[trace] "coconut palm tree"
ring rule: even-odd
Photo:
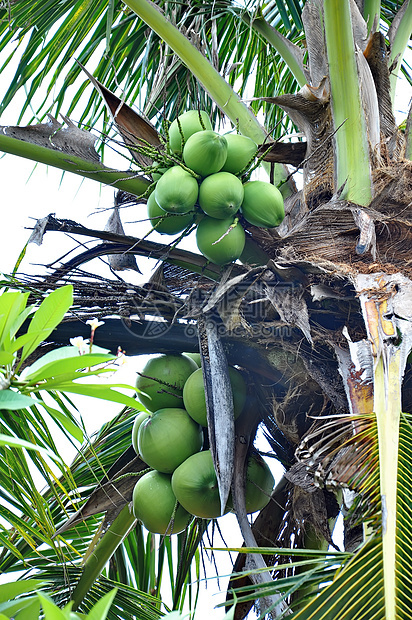
[[[410,509],[410,412],[411,286],[409,270],[409,209],[411,193],[411,156],[410,113],[404,128],[396,127],[393,104],[400,71],[410,78],[402,59],[412,31],[412,4],[361,0],[286,0],[274,3],[191,2],[186,4],[129,0],[124,3],[17,3],[5,8],[0,46],[7,51],[16,31],[24,53],[2,107],[9,105],[18,88],[28,84],[27,108],[42,83],[48,87],[37,113],[60,112],[67,105],[62,96],[86,67],[87,76],[64,112],[72,116],[90,82],[95,88],[80,116],[80,122],[111,136],[110,122],[129,151],[130,170],[110,170],[97,159],[92,135],[68,121],[66,128],[53,118],[48,125],[4,128],[0,140],[1,149],[118,187],[114,219],[123,205],[145,202],[152,188],[153,163],[163,156],[162,135],[167,142],[168,122],[188,108],[207,110],[217,129],[223,119],[259,145],[263,165],[284,196],[286,217],[278,228],[263,228],[245,222],[247,249],[240,262],[223,268],[179,247],[179,239],[168,245],[125,236],[118,218],[107,231],[90,230],[74,222],[49,218],[37,224],[37,239],[47,231],[65,231],[103,241],[65,263],[46,281],[30,282],[37,290],[59,284],[69,275],[75,285],[80,315],[90,317],[87,286],[98,290],[102,316],[117,314],[109,299],[132,289],[123,282],[89,280],[74,271],[95,256],[107,255],[129,260],[119,268],[138,268],[131,256],[155,257],[163,262],[147,286],[137,287],[122,305],[122,316],[140,315],[140,324],[115,318],[102,332],[101,344],[108,348],[128,337],[128,353],[200,350],[208,404],[209,434],[223,507],[232,487],[234,506],[246,545],[235,562],[235,572],[245,568],[245,552],[258,545],[261,553],[248,554],[249,574],[233,575],[230,588],[237,593],[236,617],[243,617],[257,598],[263,614],[299,618],[403,619],[410,616],[411,576],[409,557]],[[81,606],[110,556],[115,580],[144,589],[138,581],[139,540],[131,545],[129,535],[115,553],[112,539],[125,536],[133,523],[125,508],[131,491],[129,485],[106,533],[82,571],[74,562],[72,597]],[[285,475],[251,529],[247,520],[244,496],[244,463],[261,422],[275,457],[285,466]],[[227,361],[241,367],[250,384],[250,407],[234,428],[228,385]],[[178,574],[174,607],[178,605],[188,567],[206,528],[199,520],[182,543],[186,566]],[[140,471],[129,452],[117,466],[111,452],[104,481],[117,493],[114,478]],[[327,551],[337,514],[345,514],[344,550]],[[90,527],[92,497],[69,524]],[[300,190],[286,165],[303,172]],[[84,451],[80,459],[101,458],[94,443],[92,452]],[[64,341],[64,322],[54,336],[55,343]],[[63,74],[63,82],[53,102],[50,95]],[[59,33],[47,38],[50,28],[58,23]],[[136,568],[133,577],[127,574],[128,560]],[[284,137],[299,130],[297,142]],[[153,336],[161,318],[160,337]],[[78,63],[67,65],[75,52]],[[97,501],[99,511],[108,509]]]

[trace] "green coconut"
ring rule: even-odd
[[[176,499],[171,486],[171,476],[155,471],[151,471],[140,478],[134,487],[132,499],[133,511],[135,517],[141,521],[146,529],[152,533],[165,534],[177,534],[183,531],[192,520],[192,516],[183,507],[178,505],[175,513]]]
[[[251,513],[262,510],[269,502],[275,481],[269,466],[259,454],[252,454],[248,461],[246,477],[246,487],[245,491],[246,503],[246,509],[247,513]]]
[[[198,367],[200,368],[201,366],[201,358],[200,353],[184,352],[183,354],[194,360]]]
[[[158,233],[172,235],[176,234],[186,229],[194,220],[194,213],[190,212],[185,214],[174,214],[167,213],[157,204],[154,191],[149,196],[147,203],[147,212],[152,226]]]
[[[142,412],[138,414],[137,414],[135,418],[132,430],[132,445],[137,455],[138,453],[138,444],[137,442],[138,432],[141,425],[150,415],[150,414],[146,412]]]
[[[207,427],[207,416],[206,401],[203,377],[202,369],[200,368],[190,375],[185,384],[183,391],[183,398],[184,406],[189,415],[198,423],[204,427]],[[235,419],[241,414],[246,400],[246,385],[241,374],[234,367],[229,367],[229,376],[232,389],[234,410],[234,415]]]
[[[245,242],[245,233],[243,228],[238,222],[234,225],[233,218],[222,220],[205,216],[199,223],[196,232],[196,240],[199,251],[209,260],[218,265],[223,265],[238,259],[243,250]]]
[[[259,227],[270,228],[278,226],[283,220],[285,215],[283,197],[279,190],[273,184],[263,181],[256,180],[247,182],[244,186],[244,196],[241,208],[242,213],[245,219],[251,224]]]
[[[201,176],[204,177],[217,172],[222,168],[226,160],[227,150],[227,142],[224,137],[213,131],[203,131],[193,134],[187,141],[183,150],[183,159],[186,165],[192,170]]]
[[[153,166],[157,165],[157,168],[151,172],[151,175],[154,182],[157,182],[161,177],[168,169],[171,166],[162,166],[158,164],[155,162],[153,162]]]
[[[225,134],[224,136],[227,142],[227,158],[222,170],[223,171],[229,172],[235,175],[242,171],[247,165],[256,155],[258,148],[255,142],[248,137],[237,134]]]
[[[207,519],[221,517],[221,506],[217,479],[210,450],[196,453],[183,462],[174,472],[172,476],[172,488],[175,495],[179,502],[189,513],[198,517]]]
[[[262,457],[257,453],[252,453],[248,459],[246,473],[245,496],[246,512],[249,514],[262,510],[269,502],[274,485],[274,478],[269,467]],[[233,500],[231,494],[228,500],[227,506],[233,509]]]
[[[182,132],[183,132],[184,142],[186,142],[190,136],[197,132],[204,130],[212,130],[212,125],[208,115],[205,111],[189,110],[178,117]],[[174,119],[169,128],[169,146],[172,153],[180,154],[182,151],[182,135],[179,126],[178,121]],[[199,113],[202,120],[202,123],[199,117]]]
[[[188,414],[183,408],[165,408],[159,410],[141,423],[137,436],[138,452],[143,461],[153,468],[164,473],[171,473],[187,458],[201,449],[203,444],[203,434],[201,428]]]
[[[137,398],[148,410],[153,412],[166,407],[182,407],[183,401],[183,388],[187,379],[198,367],[196,363],[188,357],[180,354],[164,354],[152,358],[147,362],[142,371],[138,376],[136,383],[136,387],[138,391]]]
[[[217,219],[226,219],[234,215],[239,209],[242,203],[244,194],[243,185],[239,178],[228,172],[217,172],[206,177],[199,186],[199,205],[206,214]]]
[[[169,213],[187,213],[193,210],[198,197],[198,182],[192,175],[181,167],[177,165],[170,168],[164,173],[156,184],[155,192],[155,199],[158,205],[165,211]]]
[[[270,259],[269,255],[261,248],[259,247],[253,239],[248,236],[246,236],[245,244],[244,249],[239,259],[242,263],[247,264],[254,267],[259,266],[267,265]]]

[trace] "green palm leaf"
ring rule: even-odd
[[[88,85],[87,81],[79,82],[81,71],[78,65],[71,60],[73,56],[87,67],[94,53],[104,41],[111,63],[103,56],[94,72],[95,77],[111,90],[121,83],[126,100],[133,102],[151,118],[158,118],[158,111],[171,118],[181,111],[199,104],[216,118],[217,110],[177,57],[170,55],[162,41],[153,32],[147,37],[146,25],[124,9],[121,2],[107,3],[77,2],[74,7],[68,2],[59,3],[54,0],[44,3],[33,4],[25,0],[11,7],[11,27],[19,33],[19,48],[26,44],[14,78],[1,104],[0,112],[8,106],[19,89],[24,86],[28,95],[18,121],[30,105],[40,86],[48,79],[45,98],[36,111],[40,117],[51,110],[56,116],[65,106],[67,114],[77,113],[79,122],[95,127],[98,119],[102,120],[101,131],[108,133],[108,119],[97,93],[92,92],[81,112],[76,112],[81,97]],[[226,75],[230,83],[241,82],[240,95],[244,96],[254,68],[264,68],[264,72],[257,82],[252,96],[261,95],[262,79],[270,76],[268,94],[277,94],[297,87],[292,83],[279,56],[268,53],[267,43],[249,27],[250,17],[244,22],[241,15],[253,15],[256,6],[250,2],[250,13],[227,1],[217,3],[199,2],[190,10],[173,2],[160,2],[166,16],[171,15],[180,28],[200,32],[206,44],[205,51],[210,61],[217,52],[220,71]],[[300,24],[301,7],[297,1],[270,3],[266,11],[267,19],[283,33],[296,37],[296,27],[291,25],[288,14]],[[10,44],[10,32],[4,20],[0,33],[0,52]],[[63,95],[76,80],[77,89],[68,107]],[[216,51],[212,39],[211,24],[216,26],[215,36],[220,45]],[[63,76],[64,80],[60,89],[54,94],[56,82]],[[266,63],[257,63],[257,58],[267,56]],[[59,21],[59,35],[53,33],[53,29]],[[265,104],[253,102],[256,111]],[[147,90],[151,95],[144,100],[141,95]],[[272,119],[266,125],[276,126]],[[106,38],[111,23],[110,38]],[[164,60],[159,68],[159,57]]]
[[[284,570],[295,570],[293,577],[277,577],[272,585],[268,584],[259,588],[254,585],[236,588],[236,575],[231,577],[238,602],[254,600],[281,591],[284,595],[280,598],[291,600],[291,609],[296,611],[291,615],[287,612],[281,616],[298,620],[387,620],[391,618],[405,620],[410,617],[410,602],[412,595],[412,582],[410,564],[410,526],[412,515],[410,500],[412,480],[412,415],[403,413],[400,424],[396,534],[395,589],[392,593],[385,584],[384,569],[384,550],[382,542],[382,513],[379,491],[379,474],[375,466],[378,444],[376,417],[365,418],[363,429],[358,440],[359,445],[369,442],[368,458],[370,465],[360,478],[358,466],[352,484],[356,479],[359,496],[352,510],[357,519],[364,519],[375,530],[353,555],[337,554],[323,555],[318,551],[289,549],[259,548],[259,552],[282,557],[288,554],[293,561],[267,568],[279,575]],[[396,615],[388,614],[388,597],[392,598]],[[292,594],[305,590],[305,595],[294,602]],[[363,464],[365,460],[364,454],[359,461]],[[243,553],[253,550],[239,549]],[[347,445],[353,445],[353,438]],[[243,572],[237,576],[245,577]]]
[[[129,620],[134,617],[140,620],[156,620],[164,614],[160,609],[159,600],[149,594],[111,580],[102,575],[90,589],[84,602],[78,611],[85,614],[105,595],[116,587],[117,591],[113,603],[107,616],[108,620]],[[61,607],[71,600],[71,592],[78,580],[80,573],[80,568],[68,566],[55,566],[46,568],[41,571],[42,578],[48,581],[50,586],[41,590],[53,596],[54,601]]]
[[[0,51],[8,52],[14,37],[18,42],[18,50],[23,52],[13,80],[1,104],[0,113],[9,106],[19,88],[26,87],[27,97],[19,118],[32,103],[35,94],[42,84],[46,84],[46,96],[36,111],[41,116],[52,109],[56,115],[66,105],[66,112],[71,115],[88,85],[87,81],[77,82],[72,102],[68,106],[63,96],[80,76],[80,67],[73,62],[73,56],[88,68],[103,44],[106,50],[98,62],[94,76],[112,90],[121,83],[127,101],[132,101],[152,119],[160,108],[171,118],[180,110],[196,106],[199,100],[202,107],[211,110],[212,103],[191,79],[186,69],[178,59],[171,57],[158,37],[152,33],[147,36],[146,26],[118,2],[80,0],[74,4],[67,0],[60,2],[53,0],[32,2],[24,0],[10,5],[10,24],[6,6],[0,10]],[[168,16],[172,14],[179,27],[199,32],[207,44],[206,54],[212,53],[211,30],[212,17],[216,22],[219,64],[221,70],[228,73],[230,83],[241,80],[241,96],[245,91],[253,68],[267,67],[268,82],[260,80],[256,82],[257,96],[292,92],[279,57],[267,55],[267,46],[242,20],[242,13],[252,18],[258,5],[254,0],[247,2],[245,9],[227,0],[211,3],[200,0],[189,6],[163,0],[158,3]],[[302,27],[301,13],[304,2],[299,0],[272,0],[264,9],[265,20],[294,41]],[[79,121],[95,127],[97,119],[102,119],[101,131],[108,132],[108,119],[103,113],[103,107],[96,94],[89,90],[88,102],[78,117]],[[390,24],[398,8],[398,3],[387,1],[382,3],[382,15]],[[54,95],[54,88],[62,76],[64,82]],[[7,56],[2,68],[7,67],[14,53]],[[159,72],[159,58],[163,59],[164,69]],[[144,102],[145,88],[152,95]],[[267,122],[266,127],[274,126],[274,122]],[[253,104],[256,109],[263,104]],[[256,61],[266,58],[264,63]]]
[[[385,599],[388,595],[385,586],[383,563],[383,552],[381,531],[378,531],[354,556],[343,568],[338,570],[331,584],[321,591],[319,595],[300,611],[290,617],[299,620],[326,620],[337,617],[341,620],[386,620],[390,617],[385,608]],[[412,517],[412,511],[409,498],[412,491],[412,470],[411,466],[412,448],[412,415],[403,414],[400,426],[397,502],[395,585],[394,599],[395,617],[398,620],[405,620],[410,617],[410,603],[412,596],[412,584],[410,564],[410,525]]]
[[[47,552],[48,562],[54,556],[54,561],[59,563],[66,556],[67,561],[78,559],[83,555],[101,520],[93,517],[84,525],[78,525],[70,531],[71,544],[66,545],[64,537],[59,540],[59,546],[52,542],[54,533],[89,495],[119,456],[129,447],[134,414],[127,410],[128,414],[120,414],[111,422],[103,426],[93,443],[86,442],[70,469],[66,464],[61,466],[61,476],[58,485],[55,477],[43,459],[35,453],[29,452],[28,457],[43,476],[45,489],[43,493],[37,492],[25,457],[19,449],[5,448],[0,463],[0,470],[2,482],[0,493],[7,504],[1,502],[0,515],[12,526],[8,533],[4,528],[2,535],[4,549],[0,556],[0,566],[2,571],[15,570],[15,558],[26,559],[26,568],[32,559],[44,557],[44,552],[40,553],[36,550],[41,543],[48,542],[52,551]],[[47,425],[42,417],[19,416],[12,413],[8,424],[13,431],[26,432],[30,438],[32,431],[30,426],[34,423],[37,430],[36,444],[42,436],[44,444],[52,446],[57,450]],[[9,503],[25,517],[18,517],[6,507]],[[59,399],[60,406],[66,408],[63,401]],[[10,471],[16,471],[12,480]]]

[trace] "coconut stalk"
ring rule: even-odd
[[[28,159],[85,177],[95,181],[130,193],[134,195],[139,196],[145,193],[151,182],[139,174],[128,171],[119,171],[105,166],[100,162],[93,159],[89,160],[66,152],[38,145],[32,142],[5,135],[4,133],[0,132],[0,151],[19,156]]]
[[[61,275],[82,265],[99,256],[118,254],[130,254],[154,258],[189,270],[195,273],[200,273],[209,279],[218,281],[221,275],[221,267],[211,263],[202,255],[175,247],[127,235],[121,235],[108,231],[87,228],[71,220],[57,219],[52,214],[37,221],[29,241],[40,244],[45,233],[51,231],[64,232],[99,239],[107,242],[88,249],[62,265],[54,272],[54,276]]]
[[[356,61],[356,53],[353,36],[350,4],[348,0],[324,0],[324,19],[331,92],[331,103],[335,133],[336,179],[336,188],[344,188],[340,197],[365,206],[371,202],[372,196],[372,187],[368,138],[364,112],[361,99],[359,79]]]
[[[233,491],[232,495],[234,508],[241,533],[244,540],[245,547],[250,548],[259,549],[246,513],[245,485],[247,456],[249,446],[247,441],[237,441],[236,443],[236,451],[235,468],[233,482]],[[247,570],[257,571],[251,572],[249,576],[252,582],[258,586],[262,586],[273,583],[269,568],[260,553],[255,553],[247,555]],[[273,619],[290,615],[291,612],[286,602],[282,600],[280,593],[272,593],[259,598],[258,603],[261,613],[261,617],[266,613]]]
[[[85,562],[82,574],[72,594],[73,606],[73,610],[77,610],[93,584],[100,575],[105,566],[134,525],[136,520],[128,505],[126,505],[97,544],[93,540],[87,552],[88,557]]]
[[[246,461],[250,438],[242,435],[244,439],[235,441],[235,431],[232,390],[229,376],[227,359],[219,333],[219,325],[216,319],[210,312],[198,319],[199,345],[205,388],[208,427],[210,446],[217,479],[221,504],[221,514],[224,514],[231,487],[235,513],[246,546],[256,548],[257,544],[247,517],[245,501],[245,477]],[[272,578],[260,553],[249,556],[250,567],[259,571],[251,574],[251,579],[257,586],[272,583]],[[279,602],[280,594],[273,594],[261,598],[259,602],[264,612],[270,612],[272,619],[290,612],[284,600]]]
[[[227,359],[219,335],[219,327],[214,316],[208,314],[198,320],[199,346],[205,389],[208,428],[210,447],[217,478],[221,507],[221,516],[225,513],[226,506],[231,488],[234,466],[235,433],[233,399],[232,390],[229,376]]]
[[[201,53],[163,14],[157,6],[149,0],[126,0],[125,4],[165,41],[187,66],[191,72],[203,85],[211,97],[234,124],[238,123],[241,133],[251,138],[257,143],[263,142],[266,137],[266,133],[251,110],[244,104],[230,86]]]

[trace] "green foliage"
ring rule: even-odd
[[[102,596],[98,602],[93,606],[87,614],[80,613],[78,614],[72,611],[73,603],[71,602],[64,606],[64,608],[60,608],[55,604],[50,596],[41,591],[33,592],[44,586],[44,581],[32,579],[17,582],[2,584],[0,587],[0,618],[20,620],[33,620],[38,617],[42,608],[44,620],[79,620],[83,618],[90,620],[106,620],[117,590],[113,589]]]
[[[109,611],[116,594],[116,588],[105,594],[91,609],[88,614],[81,614],[73,613],[72,610],[73,604],[69,603],[61,610],[52,600],[52,599],[43,593],[38,593],[38,597],[40,600],[44,615],[45,620],[74,620],[82,618],[86,618],[89,620],[106,620],[108,617]]]
[[[29,364],[40,342],[48,338],[72,305],[72,286],[68,285],[49,294],[39,306],[27,306],[29,293],[5,289],[0,296],[0,390],[0,479],[1,515],[0,538],[3,549],[0,555],[1,571],[13,571],[30,567],[33,561],[39,572],[44,568],[53,566],[57,569],[80,558],[95,532],[96,518],[73,534],[70,543],[54,537],[57,524],[66,518],[68,507],[81,496],[77,489],[96,485],[96,481],[107,472],[95,452],[90,453],[89,461],[78,461],[81,476],[86,472],[90,478],[75,481],[72,473],[63,460],[55,442],[59,433],[74,445],[84,440],[84,431],[73,404],[64,393],[74,393],[126,404],[133,413],[142,406],[116,389],[129,387],[124,385],[81,383],[86,379],[104,374],[117,358],[95,345],[88,345],[89,353],[76,346],[68,346],[52,350]],[[36,617],[40,608],[39,599],[27,596],[26,588],[36,588],[40,582],[23,580],[10,590],[14,594],[25,593],[21,600],[3,601],[0,610],[6,616],[19,610],[18,620]],[[70,607],[60,610],[43,595],[42,602],[46,619],[70,618]],[[106,618],[114,592],[95,606],[89,617],[95,620]],[[129,422],[127,444],[117,441],[116,449],[123,450],[130,445],[131,426]],[[39,490],[39,475],[42,481],[40,488],[46,484],[44,492]],[[90,444],[88,439],[84,449],[89,450]],[[87,464],[86,471],[82,470],[81,464]],[[4,590],[0,586],[0,599]],[[50,423],[52,418],[55,424],[54,428]]]
[[[60,411],[44,402],[42,394],[46,393],[50,394],[57,391],[75,393],[113,401],[135,408],[141,408],[137,402],[115,389],[130,387],[122,385],[81,383],[80,380],[111,371],[101,366],[115,361],[116,357],[104,351],[91,347],[90,352],[82,355],[76,346],[61,348],[46,354],[19,373],[22,366],[41,343],[47,339],[68,311],[73,302],[72,285],[66,285],[50,293],[37,308],[27,306],[28,294],[17,291],[4,291],[0,298],[0,376],[2,391],[0,395],[1,408],[7,410],[17,410],[34,405],[40,405],[64,427],[75,439],[82,441],[83,435],[75,422]],[[20,334],[23,324],[32,315],[26,331]],[[32,396],[37,395],[37,399]]]
[[[18,90],[25,87],[27,96],[19,117],[32,106],[40,117],[51,111],[56,117],[61,111],[88,126],[100,127],[102,133],[109,133],[109,121],[97,92],[91,91],[88,80],[81,81],[81,70],[75,59],[88,68],[92,66],[95,77],[113,91],[121,84],[125,101],[132,102],[160,127],[164,117],[172,120],[183,110],[199,107],[212,112],[215,120],[219,117],[218,109],[176,55],[170,54],[162,40],[120,2],[100,0],[96,2],[42,1],[22,0],[16,3],[5,4],[0,10],[0,52],[4,50],[6,57],[3,70],[15,56],[16,51],[9,52],[12,40],[17,42],[17,52],[23,52],[14,77],[0,107],[0,113],[9,106]],[[257,0],[249,0],[242,6],[229,0],[214,2],[196,0],[189,5],[163,0],[156,3],[181,30],[197,32],[201,39],[205,55],[238,91],[241,97],[275,96],[287,92],[296,92],[297,85],[279,54],[253,29],[253,18],[260,9]],[[302,25],[301,14],[305,0],[277,0],[266,5],[259,16],[294,43],[301,38]],[[255,111],[263,110],[265,117],[264,125],[278,136],[291,128],[283,112],[260,101],[253,101],[252,106]],[[399,7],[399,2],[388,1],[381,2],[383,18],[390,24]],[[76,81],[71,102],[67,102],[67,93]],[[40,102],[36,96],[41,86],[46,94]],[[87,89],[87,99],[78,105]]]
[[[177,611],[173,611],[168,613],[164,616],[165,620],[186,620],[189,616],[189,614],[184,614]],[[235,611],[235,606],[234,604],[224,616],[221,620],[233,620]]]
[[[81,70],[74,59],[88,67],[94,62],[103,43],[106,50],[98,61],[94,76],[113,91],[120,84],[124,90],[125,101],[131,101],[159,126],[164,118],[174,119],[180,111],[199,106],[212,113],[215,120],[219,117],[217,108],[177,56],[170,54],[166,45],[154,32],[147,33],[147,26],[120,2],[79,2],[75,4],[50,0],[46,3],[24,0],[10,7],[10,22],[7,14],[8,8],[0,9],[0,51],[9,49],[12,33],[18,34],[18,48],[23,52],[14,78],[1,104],[0,113],[9,105],[20,88],[26,88],[27,98],[17,122],[33,103],[40,118],[51,111],[56,117],[61,110],[70,116],[74,110],[80,123],[96,127],[100,118],[103,133],[109,132],[108,119],[97,92],[88,92],[86,104],[78,107],[82,94],[90,87],[86,79],[75,89],[70,104],[64,96],[76,79],[81,79]],[[197,31],[205,42],[204,51],[210,61],[218,55],[218,69],[232,85],[237,84],[241,98],[249,91],[249,96],[274,95],[295,88],[281,59],[249,25],[249,21],[258,7],[257,2],[248,2],[244,8],[226,0],[213,3],[197,0],[188,7],[177,3],[160,0],[159,4],[167,17],[181,29]],[[270,24],[277,27],[281,33],[295,40],[300,26],[301,3],[297,0],[270,4],[265,15]],[[266,125],[273,128],[279,121],[273,117],[273,108],[257,101],[252,104],[255,110],[263,108],[269,116]],[[44,98],[39,104],[36,95],[48,77]],[[254,92],[250,93],[253,72],[257,67],[258,75]],[[256,64],[257,57],[266,58],[265,62]],[[262,94],[262,86],[267,81],[267,91]],[[54,26],[59,22],[58,36]],[[11,61],[11,54],[3,66]]]
[[[40,344],[46,340],[53,330],[61,321],[73,302],[73,289],[71,285],[67,285],[58,289],[46,297],[34,314],[31,320],[27,331],[27,335],[34,335],[34,337],[30,342],[25,344],[22,350],[19,367]]]

